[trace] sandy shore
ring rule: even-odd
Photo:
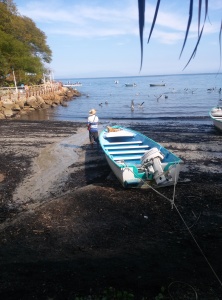
[[[83,123],[61,122],[2,121],[0,125],[1,134],[0,139],[0,242],[0,263],[1,267],[0,288],[1,299],[75,299],[76,295],[88,295],[99,294],[113,286],[112,294],[116,291],[126,291],[133,294],[135,299],[142,299],[142,296],[153,299],[161,293],[164,299],[195,299],[195,293],[201,299],[222,299],[222,287],[220,283],[222,276],[222,260],[221,256],[222,238],[222,180],[221,171],[222,153],[222,135],[209,125],[168,123],[164,126],[131,125],[131,128],[142,132],[180,156],[185,162],[180,181],[176,188],[175,202],[183,220],[175,209],[171,210],[169,203],[153,191],[131,190],[124,190],[110,171],[103,154],[88,148],[88,132]],[[160,189],[164,196],[171,198],[173,194],[172,187]],[[189,230],[191,230],[196,242],[191,236]]]
[[[80,148],[82,146],[88,142],[88,133],[85,128],[79,128],[75,134],[65,138],[60,139],[59,141],[49,145],[39,151],[38,156],[33,159],[30,176],[25,178],[25,179],[16,189],[13,195],[13,202],[20,205],[31,201],[36,202],[40,200],[45,199],[49,197],[51,193],[56,193],[57,188],[59,193],[59,187],[63,188],[62,187],[67,180],[70,172],[68,167],[78,161],[83,161],[84,157],[81,157]]]

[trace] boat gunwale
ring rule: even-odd
[[[183,160],[182,160],[176,155],[172,152],[168,150],[160,144],[152,139],[148,137],[142,133],[134,131],[133,129],[124,127],[119,125],[114,125],[113,128],[122,129],[127,131],[127,130],[134,133],[134,136],[142,136],[144,140],[148,140],[149,141],[157,147],[157,149],[161,152],[164,148],[164,152],[166,152],[170,154],[174,157],[175,161],[172,162],[178,164],[183,163]],[[106,150],[105,145],[104,143],[103,145],[104,153],[108,156],[109,156],[112,161],[118,166],[118,164],[116,164],[116,162],[113,158],[111,154],[108,154],[110,153],[104,150]],[[101,133],[102,138],[105,140],[104,135],[104,134],[106,131],[106,129],[104,129]],[[132,141],[134,142],[138,142],[143,143],[140,139],[139,141]],[[107,144],[106,144],[107,146],[113,144],[111,143]],[[149,144],[148,146],[151,148],[152,148]],[[165,158],[165,153],[163,153],[163,154]],[[172,161],[168,161],[168,163],[170,162]],[[103,133],[103,137],[102,135]],[[142,158],[142,155],[141,156]]]

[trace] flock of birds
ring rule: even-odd
[[[131,111],[134,111],[135,106],[134,101],[133,99],[131,102]],[[141,108],[143,107],[144,102],[140,103],[142,104],[138,104],[138,107]]]
[[[144,102],[137,104],[134,103],[134,100],[131,100],[131,104],[130,107],[132,112],[134,111],[135,107],[142,108],[144,107]],[[164,94],[159,94],[161,95],[154,95],[157,101],[162,98],[168,99],[168,95]],[[219,94],[221,94],[222,90],[220,87],[217,91],[217,88],[215,87],[211,88],[208,88],[207,91],[208,92],[218,91]],[[189,92],[193,94],[197,89],[194,89],[184,88],[184,92],[186,93]],[[100,108],[101,106],[102,108],[103,104],[107,105],[108,103],[107,99],[104,103],[101,103],[103,102],[99,103]],[[175,92],[177,91],[173,88],[172,87],[171,92]],[[87,94],[86,97],[89,97],[89,94]],[[138,93],[135,95],[137,96],[140,94]],[[219,101],[222,101],[222,99],[219,99]],[[148,96],[149,98],[149,95]]]
[[[103,103],[101,103],[98,105],[102,107]],[[105,101],[105,104],[108,104],[108,101]]]

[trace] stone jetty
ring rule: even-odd
[[[67,101],[77,97],[81,96],[80,92],[73,88],[63,87],[61,83],[51,83],[42,85],[34,86],[26,86],[22,89],[18,89],[17,91],[8,89],[0,89],[0,119],[18,118],[22,115],[26,114],[34,110],[44,109],[60,105],[64,106],[68,106]]]

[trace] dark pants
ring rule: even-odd
[[[89,131],[89,139],[92,146],[93,148],[93,143],[96,142],[97,143],[97,147],[99,147],[99,144],[98,131],[94,132]]]

